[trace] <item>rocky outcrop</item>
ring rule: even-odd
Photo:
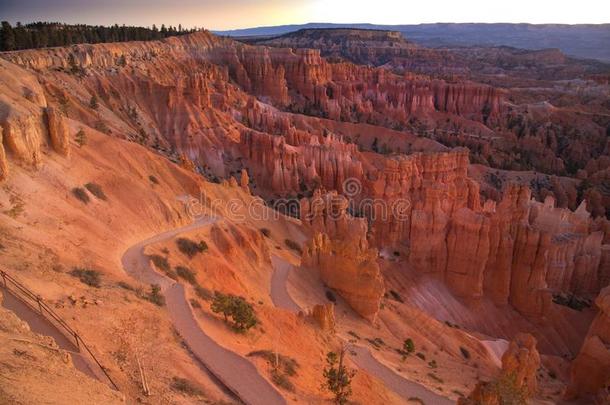
[[[3,129],[4,128],[0,127],[0,182],[4,181],[8,176],[9,170],[8,163],[6,155],[3,144]]]
[[[540,366],[540,357],[536,347],[536,339],[531,335],[522,333],[515,337],[502,357],[502,368],[499,376],[494,381],[478,383],[472,393],[466,398],[458,399],[458,405],[493,405],[526,403],[529,398],[535,396],[538,388],[537,379],[537,373]]]
[[[69,132],[65,122],[64,116],[56,109],[52,107],[46,107],[46,114],[49,137],[51,145],[55,151],[63,156],[68,156],[70,151],[69,138]]]
[[[610,287],[606,287],[600,294],[595,302],[599,312],[591,325],[582,347],[579,353],[571,365],[571,381],[565,396],[569,399],[582,398],[589,399],[601,395],[608,395],[601,390],[605,390],[610,382]]]
[[[315,320],[323,331],[333,331],[335,327],[335,322],[334,303],[323,304],[315,305],[312,310],[311,315]]]
[[[366,319],[374,321],[378,312],[385,289],[379,266],[377,262],[378,253],[376,249],[369,247],[366,237],[367,226],[364,219],[353,218],[347,214],[347,200],[335,192],[322,195],[317,191],[311,201],[304,199],[301,204],[301,211],[304,225],[313,232],[313,237],[304,250],[302,257],[302,265],[307,268],[318,269],[324,283],[330,288],[336,290],[355,311]]]

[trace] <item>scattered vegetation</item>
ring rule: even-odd
[[[159,184],[159,181],[156,176],[153,175],[149,175],[149,181],[154,184],[157,185]]]
[[[193,298],[192,297],[189,301],[192,307],[198,309],[202,308],[202,307],[199,301]]]
[[[416,355],[419,358],[424,361],[426,360],[426,359],[425,355],[421,352],[417,352]]]
[[[107,197],[103,191],[102,187],[99,185],[95,183],[90,182],[86,184],[85,183],[85,188],[98,199],[106,201]]]
[[[208,247],[205,241],[201,241],[198,243],[186,238],[179,238],[176,242],[179,250],[191,259],[197,255],[198,253],[202,253],[206,251]]]
[[[462,355],[465,359],[470,359],[471,356],[469,351],[465,348],[461,346],[460,347],[460,351]]]
[[[189,396],[200,396],[205,393],[197,386],[189,380],[184,378],[178,377],[173,377],[170,386],[171,389]]]
[[[87,144],[87,137],[85,131],[82,129],[84,128],[80,128],[78,132],[76,133],[75,138],[76,143],[80,146],[78,147],[82,147]]]
[[[190,284],[192,285],[196,285],[197,284],[195,272],[188,268],[184,266],[177,266],[175,269],[178,276],[185,280]]]
[[[178,281],[178,276],[172,269],[167,258],[156,254],[148,256],[153,263],[156,268],[160,270],[165,274],[172,279]]]
[[[389,292],[393,299],[398,302],[403,303],[404,303],[404,301],[402,297],[401,297],[399,293],[393,290],[390,290]]]
[[[271,231],[267,228],[261,228],[260,231],[265,237],[270,238],[271,234]]]
[[[415,350],[415,345],[412,339],[411,338],[407,338],[403,343],[403,350],[410,354],[411,352],[412,354]]]
[[[91,109],[96,110],[99,108],[99,104],[97,96],[94,94],[93,94],[90,99],[89,106]]]
[[[84,203],[87,204],[90,202],[90,198],[84,188],[78,187],[76,187],[72,189],[72,191],[73,195],[79,200]]]
[[[87,285],[98,289],[101,285],[101,275],[99,271],[86,268],[76,267],[69,273],[73,276],[79,279],[83,283]]]
[[[145,298],[149,301],[156,305],[161,307],[165,305],[165,298],[161,292],[161,287],[157,284],[151,284],[151,288],[149,293]]]
[[[117,282],[117,286],[123,289],[130,291],[136,291],[136,289],[132,286],[126,282],[122,281],[118,281],[120,282]]]
[[[432,379],[439,383],[444,383],[444,380],[439,377],[433,373],[428,373],[427,375]]]
[[[198,297],[206,301],[212,301],[214,297],[214,295],[211,291],[204,287],[197,285],[195,287],[195,291]]]
[[[299,366],[296,360],[290,357],[268,350],[260,350],[251,352],[246,356],[251,357],[260,357],[266,360],[271,367],[271,375],[273,383],[284,390],[292,392],[294,391],[294,386],[288,378],[296,375],[296,371]]]
[[[334,400],[336,404],[343,405],[347,403],[352,393],[351,383],[356,372],[347,368],[344,363],[345,349],[342,349],[340,353],[330,352],[327,355],[326,362],[327,364],[323,371],[324,381],[322,388],[331,392],[334,396]]]
[[[590,300],[583,298],[578,297],[573,294],[554,294],[553,297],[553,302],[559,305],[566,306],[577,311],[582,311],[583,309],[591,307],[592,304]]]
[[[14,219],[20,216],[23,212],[25,208],[25,203],[19,194],[12,192],[9,196],[9,201],[11,205],[10,209],[4,211],[4,215],[5,214]],[[6,191],[11,191],[10,188]]]
[[[223,314],[224,318],[228,323],[229,316],[232,320],[232,325],[233,329],[239,332],[244,332],[255,326],[258,322],[252,305],[246,301],[243,297],[239,297],[231,294],[225,294],[215,291],[211,308],[214,313],[219,313]]]
[[[355,332],[351,330],[347,332],[349,333],[347,334],[349,334],[355,338],[359,340],[360,340],[360,336]]]
[[[376,349],[378,349],[382,348],[385,344],[385,343],[382,338],[377,337],[375,338],[366,338],[365,340],[372,344]]]
[[[431,360],[428,364],[431,368],[436,369],[438,366],[436,360],[432,359],[434,360]]]
[[[329,290],[326,290],[325,294],[327,299],[335,304],[337,300],[333,292]]]
[[[302,254],[302,250],[299,244],[294,241],[290,239],[285,239],[284,244],[290,249],[300,254]]]

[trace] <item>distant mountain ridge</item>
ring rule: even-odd
[[[217,35],[235,36],[277,36],[302,29],[333,28],[375,29],[397,31],[401,32],[408,40],[427,47],[489,45],[502,45],[525,49],[536,49],[557,48],[570,56],[581,58],[595,59],[610,63],[610,24],[583,24],[577,25],[555,24],[522,24],[500,23],[491,24],[479,23],[444,23],[409,25],[342,24],[322,23],[309,23],[298,25],[287,25],[268,27],[261,27],[224,31],[215,31]]]

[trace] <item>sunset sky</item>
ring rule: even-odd
[[[581,0],[577,2],[561,0],[515,0],[499,2],[478,0],[439,0],[435,1],[423,0],[280,0],[0,0],[0,19],[12,22],[59,21],[68,23],[148,25],[159,24],[204,27],[213,30],[314,22],[395,24],[411,24],[437,22],[519,22],[542,23],[608,23],[608,15],[602,12],[605,2],[598,0]]]

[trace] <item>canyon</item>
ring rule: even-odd
[[[182,230],[145,248],[146,257],[162,257],[172,266],[193,269],[195,282],[161,285],[169,298],[172,288],[183,288],[186,312],[208,337],[250,364],[263,382],[277,385],[277,377],[257,354],[276,346],[301,366],[291,392],[275,387],[289,403],[318,403],[326,397],[319,386],[325,354],[349,340],[373,348],[373,357],[405,379],[414,380],[447,399],[481,403],[490,386],[480,383],[517,375],[516,389],[537,400],[585,400],[603,397],[609,376],[607,358],[607,287],[610,282],[609,105],[608,65],[569,58],[557,51],[526,51],[500,48],[430,49],[413,44],[394,31],[310,30],[244,43],[202,31],[157,41],[110,43],[0,53],[0,201],[3,221],[0,236],[3,267],[11,269],[88,333],[129,399],[138,397],[137,371],[122,358],[112,333],[127,336],[110,314],[116,312],[137,331],[160,330],[153,340],[138,343],[156,392],[169,402],[184,395],[166,387],[175,375],[189,375],[213,400],[236,400],[212,376],[202,373],[194,350],[171,327],[173,319],[162,309],[138,298],[150,283],[120,266],[123,252],[135,243],[175,228]],[[244,335],[232,334],[205,302],[214,291],[235,294],[253,303],[262,324]],[[404,399],[372,374],[360,368],[353,393],[360,402],[401,403]],[[282,278],[288,295],[305,311],[284,311],[269,298],[278,256],[288,265]],[[80,286],[63,267],[97,267],[106,281],[101,289]],[[175,246],[179,237],[206,241],[205,258],[185,258]],[[74,294],[95,295],[104,305],[94,308],[68,308],[64,302]],[[215,222],[193,226],[192,197]],[[417,341],[419,359],[400,350],[407,336]],[[157,365],[152,361],[155,344],[164,346]],[[86,185],[102,185],[105,199]],[[99,314],[99,325],[87,318],[90,310]],[[84,184],[87,203],[74,190]],[[117,282],[138,284],[125,290]],[[96,326],[107,333],[95,337]],[[508,350],[498,355],[495,344]]]

